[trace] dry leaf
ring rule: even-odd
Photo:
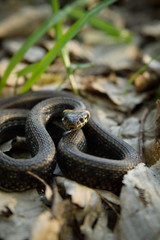
[[[94,190],[81,185],[73,181],[61,177],[57,177],[57,184],[61,190],[62,193],[69,196],[71,199],[72,204],[74,211],[72,214],[73,219],[75,219],[80,232],[84,238],[85,239],[89,240],[98,239],[102,240],[103,239],[112,239],[112,234],[110,230],[108,229],[107,224],[108,224],[107,217],[107,213],[103,207],[102,206],[101,200],[99,194],[97,194]]]
[[[31,235],[31,240],[57,240],[59,239],[59,235],[62,227],[63,222],[60,221],[52,217],[52,215],[50,211],[45,211],[39,216],[34,224]]]
[[[51,15],[51,9],[49,5],[45,4],[46,5],[42,5],[34,7],[25,7],[16,12],[12,13],[14,14],[10,16],[4,20],[0,22],[0,38],[4,38],[20,36],[26,36],[36,29],[41,23]]]
[[[123,94],[125,88],[128,82],[128,80],[124,78],[117,77],[115,81],[114,82],[109,80],[109,79],[103,77],[97,79],[97,80],[90,83],[92,87],[92,89],[96,90],[96,91],[107,95],[113,102],[113,103],[117,105],[120,111],[128,112],[135,108],[135,106],[143,102],[143,101],[147,96],[148,95],[144,93],[139,94],[134,91],[134,87],[132,84],[129,88],[126,94]]]
[[[6,217],[4,216],[8,217],[13,214],[14,214],[16,203],[17,205],[17,202],[16,197],[15,199],[12,195],[8,195],[10,194],[4,192],[0,192],[0,214],[1,218],[2,216]]]
[[[151,71],[147,70],[149,71],[145,71],[137,77],[136,78],[134,81],[134,83],[136,87],[136,91],[141,92],[142,92],[156,88],[160,83],[160,81],[158,75],[154,72],[150,70]]]
[[[30,63],[34,63],[40,61],[44,56],[46,52],[42,47],[36,46],[32,46],[32,48],[31,46],[25,55],[24,55],[23,59]],[[19,39],[19,38],[17,39],[13,39],[5,40],[3,44],[3,48],[9,53],[12,55],[16,53],[20,48],[23,44],[24,43],[24,39]]]
[[[121,204],[121,215],[115,231],[116,239],[130,240],[131,238],[137,240],[137,239],[142,240],[146,239],[148,240],[159,239],[160,237],[159,225],[160,217],[160,187],[159,189],[160,181],[160,177],[159,170],[160,172],[160,167],[159,163],[154,165],[150,169],[145,166],[141,163],[134,169],[130,171],[125,176],[123,181],[125,185],[122,190],[120,198]]]
[[[43,211],[44,211],[44,206],[40,200],[40,198],[36,190],[31,190],[21,193],[8,193],[0,192],[0,206],[1,210],[0,223],[0,236],[2,239],[6,239],[10,240],[14,239],[18,240],[25,239],[29,239],[30,235],[31,228],[33,224],[35,218]],[[12,214],[11,218],[6,215],[6,216],[1,212],[5,213],[5,208],[8,212],[8,208]]]
[[[119,44],[117,43],[115,44],[108,42],[107,43],[106,36],[105,35],[104,42],[106,44],[100,44],[100,41],[98,45],[93,47],[92,52],[92,56],[90,59],[90,61],[95,63],[98,64],[104,64],[108,66],[115,71],[123,70],[124,69],[135,70],[136,65],[137,65],[135,60],[138,58],[139,58],[140,53],[138,48],[136,45],[132,44],[124,45],[126,44]]]

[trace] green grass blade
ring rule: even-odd
[[[72,11],[75,6],[83,4],[86,1],[78,0],[67,6],[65,8],[61,10],[56,14],[53,15],[40,26],[30,37],[26,40],[22,46],[12,58],[5,72],[3,77],[0,82],[0,90],[1,92],[3,88],[7,80],[7,79],[11,72],[19,61],[23,58],[24,55],[31,46],[50,28],[60,20],[66,16],[70,11]]]
[[[105,32],[109,35],[115,38],[117,39],[115,40],[126,42],[128,43],[132,41],[133,36],[132,33],[125,29],[121,29],[116,27],[110,23],[107,22],[97,17],[93,17],[89,22],[92,26]],[[85,15],[86,13],[86,12],[77,8],[75,8],[69,13],[69,17],[70,16],[77,19]]]
[[[78,95],[78,92],[75,79],[73,73],[71,73],[70,68],[71,63],[70,60],[69,54],[66,46],[65,46],[61,49],[60,54],[61,58],[66,70],[68,79],[69,79],[71,85],[74,93],[77,95]],[[56,36],[56,40],[59,41],[59,40],[63,35],[63,29],[62,22],[60,21],[55,25],[54,29],[55,27]],[[59,1],[57,0],[51,0],[52,4],[53,12],[55,12],[55,13],[59,11]]]
[[[36,69],[34,71],[32,75],[25,84],[22,89],[20,93],[25,92],[30,89],[32,85],[36,82],[41,75],[51,63],[55,58],[67,42],[73,38],[82,28],[90,19],[105,7],[117,1],[118,0],[105,0],[97,6],[86,13],[86,15],[80,19],[73,25],[70,28],[63,36],[55,45],[46,55],[41,61],[38,65]]]
[[[56,39],[58,42],[59,39],[62,35],[62,25],[61,21],[59,21],[55,24],[54,28],[56,33]],[[58,0],[51,0],[53,14],[55,14],[59,12],[60,11],[59,2]]]
[[[127,83],[123,93],[126,94],[131,83],[132,84],[133,83],[136,77],[137,77],[146,70],[149,66],[151,62],[159,57],[160,57],[160,54],[157,54],[156,56],[152,58],[149,62],[142,67],[136,72],[135,72],[129,80],[128,83]]]
[[[23,69],[16,72],[17,76],[17,77],[24,76],[25,76],[33,71],[38,65],[38,63],[35,63],[31,64],[23,68]]]

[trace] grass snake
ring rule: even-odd
[[[0,100],[0,143],[5,142],[17,134],[21,134],[26,132],[26,136],[31,148],[32,158],[24,160],[19,160],[12,158],[0,151],[0,187],[6,189],[17,191],[22,191],[36,186],[37,182],[33,177],[29,175],[27,171],[33,172],[47,181],[53,178],[53,173],[57,162],[64,176],[83,184],[91,187],[116,191],[121,188],[123,175],[129,170],[133,168],[141,161],[138,154],[132,147],[122,140],[113,135],[102,127],[94,112],[82,99],[67,92],[59,91],[41,91],[31,92],[16,96]],[[81,129],[63,134],[56,148],[48,129],[50,128],[53,135],[56,133],[51,124],[54,119],[62,118],[62,112],[66,109],[83,110],[87,109],[91,115],[89,122]]]

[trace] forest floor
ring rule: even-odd
[[[124,94],[129,78],[138,70],[160,52],[160,0],[150,0],[132,1],[121,1],[102,11],[99,15],[104,19],[111,22],[117,26],[130,30],[134,36],[133,41],[127,44],[115,41],[101,31],[93,28],[89,25],[85,26],[76,37],[67,44],[67,48],[70,54],[72,63],[95,63],[88,68],[76,71],[75,77],[78,90],[80,94],[91,106],[100,119],[104,128],[111,131],[115,135],[123,139],[139,152],[143,162],[125,175],[123,181],[123,186],[119,196],[107,191],[95,190],[59,176],[55,178],[54,187],[47,186],[43,197],[34,189],[20,193],[0,191],[0,240],[18,240],[65,239],[126,240],[160,240],[160,175],[159,152],[159,118],[160,110],[159,101],[156,106],[157,89],[160,85],[160,58],[153,60],[145,71],[135,78],[133,84],[129,85],[127,92]],[[51,15],[51,7],[48,1],[24,1],[0,1],[1,18],[0,27],[0,77],[2,77],[11,58],[28,36],[40,24]],[[26,79],[22,76],[17,79],[15,72],[30,64],[40,61],[55,42],[54,34],[51,29],[24,57],[11,74],[2,93],[1,98],[12,96],[15,91],[15,83],[19,90]],[[55,90],[61,81],[67,76],[60,58],[56,59],[33,87],[32,90]],[[70,83],[66,80],[60,89],[71,90]],[[9,152],[12,148],[10,141],[1,150]],[[48,206],[44,200],[44,195],[49,202]]]

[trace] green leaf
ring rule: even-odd
[[[67,76],[71,84],[73,91],[76,95],[78,95],[78,91],[77,89],[75,80],[73,75],[70,70],[70,63],[71,65],[69,54],[66,46],[65,46],[61,49],[60,54],[60,56],[64,65],[64,66],[66,70]],[[53,27],[55,28],[56,36],[56,40],[59,41],[59,40],[63,35],[63,29],[62,22],[60,21]],[[57,0],[51,0],[53,12],[55,12],[55,13],[59,11],[59,1]]]
[[[55,45],[46,55],[40,62],[30,78],[28,80],[23,87],[20,93],[28,91],[31,87],[38,79],[41,75],[51,63],[59,53],[66,43],[74,37],[82,28],[90,19],[105,7],[117,1],[118,0],[105,0],[97,6],[86,13],[86,15],[81,18],[73,25],[70,28],[63,36]]]
[[[121,29],[116,27],[112,24],[105,21],[97,17],[93,17],[93,18],[89,20],[89,22],[92,26],[101,30],[105,32],[110,36],[116,38],[116,40],[126,42],[128,43],[132,41],[133,36],[132,33],[125,29]],[[73,17],[77,19],[85,15],[86,13],[85,11],[75,8],[69,14],[69,16]]]
[[[81,0],[78,0],[67,6],[65,8],[61,10],[56,14],[53,15],[40,26],[32,35],[28,38],[17,52],[12,58],[8,66],[0,83],[0,90],[1,92],[11,72],[19,61],[23,58],[24,55],[27,51],[43,34],[50,28],[60,20],[66,16],[70,11],[72,11],[75,6],[79,5],[84,4],[85,1]]]
[[[23,76],[25,76],[33,71],[38,65],[38,63],[33,63],[35,64],[31,64],[27,66],[21,70],[17,71],[16,73],[18,77]]]

